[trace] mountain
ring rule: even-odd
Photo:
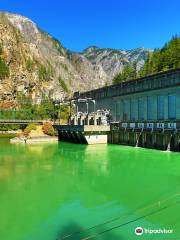
[[[107,84],[111,84],[114,77],[117,74],[123,70],[125,64],[131,64],[136,63],[136,68],[138,72],[143,66],[149,52],[152,52],[152,50],[143,48],[140,48],[132,50],[128,50],[128,51],[112,49],[107,48],[103,49],[93,46],[93,47],[86,48],[82,54],[84,56],[95,66],[97,66],[105,72]]]
[[[142,48],[126,51],[111,49],[103,49],[93,46],[86,49],[80,53],[74,52],[67,49],[57,40],[45,32],[38,28],[38,26],[28,18],[18,15],[4,12],[0,12],[0,99],[15,99],[20,94],[30,95],[32,98],[41,100],[44,95],[54,99],[64,98],[65,96],[70,95],[75,91],[84,91],[100,87],[111,84],[114,76],[121,71],[126,63],[132,63],[136,62],[137,69],[139,69],[143,66],[148,54],[151,50]]]

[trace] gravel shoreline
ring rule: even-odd
[[[54,136],[53,137],[51,136],[44,136],[40,137],[33,137],[27,138],[21,137],[17,137],[10,139],[10,143],[15,144],[23,143],[24,144],[39,143],[47,143],[56,142],[58,141],[58,137]]]

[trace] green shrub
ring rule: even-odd
[[[36,130],[37,126],[36,124],[32,123],[31,123],[27,125],[23,132],[23,136],[28,137],[30,134],[32,130]]]
[[[9,66],[4,62],[5,61],[0,58],[0,79],[4,79],[4,78],[9,76]]]
[[[38,129],[37,128],[37,124],[33,123],[29,123],[31,124],[27,124],[29,125],[25,128],[27,129],[31,130],[30,131]]]
[[[116,75],[113,80],[113,84],[116,84],[136,78],[136,70],[135,66],[130,64],[126,64],[123,69],[122,72]]]
[[[26,128],[25,128],[23,132],[23,136],[26,137],[28,137],[31,131],[30,129]]]
[[[52,68],[51,64],[48,64],[48,67],[45,66],[41,64],[39,64],[39,79],[42,81],[46,81],[50,80],[51,76],[52,78],[54,74],[53,66]]]
[[[167,70],[180,68],[180,37],[178,36],[174,36],[169,42],[165,44],[163,48],[159,49],[155,49],[152,54],[148,54],[146,61],[143,67],[139,72],[139,76],[143,77],[148,75],[164,71],[168,71]]]
[[[3,52],[3,48],[1,44],[0,46],[0,54],[1,56]]]
[[[63,80],[61,76],[60,75],[58,79],[61,86],[63,90],[67,93],[69,93],[69,90],[67,85],[64,80]]]
[[[35,64],[35,62],[31,59],[29,57],[26,63],[26,67],[27,71],[32,72],[34,68]]]
[[[17,130],[21,128],[20,125],[14,124],[4,124],[0,125],[0,131],[4,131]]]
[[[46,134],[52,136],[56,135],[55,134],[55,131],[51,123],[49,122],[47,122],[43,124],[42,129],[45,135]]]

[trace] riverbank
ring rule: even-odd
[[[41,125],[28,125],[24,131],[18,134],[13,138],[10,139],[10,143],[15,144],[23,144],[40,143],[44,143],[57,142],[58,141],[58,137],[53,135],[54,136],[48,135],[50,134],[45,134],[43,131],[43,126]],[[28,128],[29,126],[29,130]]]
[[[17,137],[10,139],[10,143],[15,144],[22,144],[20,143],[26,144],[41,143],[47,143],[56,142],[58,141],[58,137],[54,136],[37,136],[35,137],[31,137],[27,138],[23,137]]]
[[[11,134],[13,133],[9,134],[11,133],[0,133],[0,138],[11,138],[16,137],[16,134]]]
[[[20,130],[14,130],[0,131],[0,138],[3,137],[16,137],[17,135],[22,133],[22,130],[18,129]]]

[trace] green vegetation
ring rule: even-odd
[[[0,133],[0,138],[12,138],[17,136],[17,134],[15,133],[10,133],[2,132],[4,133]]]
[[[7,131],[16,130],[20,129],[20,125],[12,124],[1,124],[0,127],[0,131]]]
[[[115,76],[113,80],[113,84],[116,84],[136,78],[136,70],[135,66],[128,64],[126,64],[123,69],[123,71]]]
[[[69,115],[70,111],[70,107],[71,106],[67,105],[63,104],[65,105],[61,105],[60,110],[60,115],[61,123],[67,123],[67,122]],[[72,110],[73,112],[73,109]]]
[[[67,85],[64,80],[63,80],[61,76],[60,75],[58,79],[61,86],[63,90],[67,93],[69,93],[69,90]]]
[[[4,79],[4,78],[9,76],[9,67],[5,61],[4,61],[2,56],[3,52],[3,48],[1,44],[0,46],[0,79]]]
[[[168,70],[180,68],[180,37],[176,36],[175,36],[167,43],[166,43],[162,49],[155,49],[153,53],[149,53],[146,60],[145,64],[142,69],[138,72],[136,71],[136,67],[133,65],[126,64],[122,72],[118,74],[114,77],[113,82],[115,84],[133,79],[135,79],[138,77],[143,77],[160,72],[166,71]]]
[[[28,58],[28,60],[26,62],[26,67],[27,71],[32,72],[34,69],[35,65],[35,61],[30,58]]]
[[[33,120],[45,120],[49,121],[54,120],[58,120],[60,114],[61,120],[66,123],[69,115],[69,106],[64,104],[65,105],[55,104],[52,99],[50,99],[47,97],[43,96],[40,104],[33,103],[32,98],[28,97],[23,94],[19,94],[17,97],[17,103],[13,105],[11,102],[12,107],[9,107],[10,104],[7,103],[3,105],[0,101],[0,119],[12,119]],[[20,128],[20,126],[15,125],[0,125],[0,130],[16,130]],[[32,127],[31,128],[31,129],[35,128],[35,124],[30,124],[28,128]],[[2,106],[7,106],[7,108],[5,108],[1,107]]]
[[[3,52],[3,48],[1,44],[0,46],[0,54],[1,56]]]
[[[36,124],[32,123],[30,124],[28,124],[25,129],[24,129],[22,134],[23,134],[24,137],[28,137],[30,134],[32,130],[36,130],[37,126]]]
[[[18,95],[17,100],[19,108],[20,111],[16,114],[16,118],[19,119],[26,119],[30,120],[39,119],[53,119],[57,117],[57,113],[56,115],[55,112],[56,110],[52,100],[48,99],[47,97],[43,97],[43,98],[40,104],[37,104],[33,103],[31,98],[21,94],[22,95]],[[21,111],[22,110],[24,111]]]
[[[42,64],[38,61],[36,59],[32,59],[29,57],[26,61],[26,67],[27,71],[32,72],[33,72],[36,67],[38,70],[39,75],[39,79],[42,81],[49,81],[51,77],[55,76],[54,75],[54,71],[52,66],[49,61],[46,66]]]
[[[49,120],[57,119],[58,115],[57,111],[59,110],[57,108],[56,110],[52,100],[47,99],[49,98],[44,98],[40,105],[35,105],[33,106],[35,110],[34,112],[37,117],[38,115],[40,119],[51,119]]]
[[[25,128],[27,129],[31,130],[29,131],[36,130],[37,126],[37,124],[33,123],[29,123],[31,124],[27,124],[29,125]]]
[[[155,49],[155,51],[151,54],[149,54],[144,66],[140,71],[139,74],[141,76],[145,76],[156,73],[172,69],[175,69],[180,68],[180,37],[175,36],[167,43],[166,43],[162,49]]]
[[[4,79],[4,78],[9,76],[9,67],[1,57],[0,58],[0,79]]]
[[[54,76],[54,72],[53,68],[51,64],[48,64],[48,66],[45,66],[39,63],[39,79],[42,81],[48,81]]]
[[[47,123],[44,123],[42,127],[43,133],[48,135],[53,136],[55,135],[55,131],[51,123],[49,122],[45,122]]]
[[[64,55],[64,49],[62,45],[59,40],[53,37],[50,39],[52,39],[54,46],[58,51],[61,55]]]

